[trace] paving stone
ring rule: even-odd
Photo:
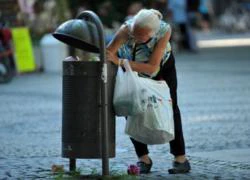
[[[178,90],[179,105],[181,110],[187,154],[192,166],[191,173],[183,175],[169,175],[167,171],[171,166],[172,157],[169,152],[169,144],[149,146],[150,154],[154,162],[152,173],[137,177],[141,179],[250,179],[250,164],[248,160],[243,162],[241,157],[233,161],[226,158],[211,159],[219,155],[212,152],[220,152],[226,155],[232,150],[239,150],[250,149],[250,70],[249,47],[232,48],[203,49],[199,54],[184,53],[176,54],[176,61],[179,85]],[[0,179],[49,179],[54,177],[51,171],[51,164],[63,164],[68,170],[68,159],[61,158],[61,147],[62,91],[61,87],[62,77],[58,74],[33,73],[16,77],[10,84],[0,84]],[[127,165],[136,163],[137,159],[132,145],[129,139],[124,133],[125,120],[119,117],[116,121],[116,157],[110,160],[110,167],[111,173],[126,174]],[[83,174],[90,174],[94,172],[101,175],[102,169],[101,160],[79,159],[77,165]],[[246,154],[246,159],[249,159],[249,154]],[[203,153],[203,156],[197,155]]]

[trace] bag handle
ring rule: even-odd
[[[133,72],[130,65],[128,60],[126,59],[124,59],[124,67],[127,72]]]
[[[124,67],[126,71],[133,72],[129,63],[127,59],[124,59]],[[132,61],[135,61],[136,51],[136,44],[134,44],[133,48],[132,57]]]
[[[137,44],[135,43],[133,47],[132,57],[132,61],[135,61],[136,53]]]

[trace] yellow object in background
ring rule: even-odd
[[[28,28],[24,27],[21,27],[17,28],[13,28],[11,29],[12,33],[12,37],[14,46],[14,51],[16,62],[17,72],[21,73],[26,72],[30,72],[35,70],[36,68],[35,60],[34,57],[33,53],[32,44]]]

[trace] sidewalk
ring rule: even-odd
[[[238,33],[225,33],[216,31],[213,31],[209,32],[196,32],[197,44],[199,48],[211,48],[224,47],[243,46],[250,46],[250,32]]]
[[[171,167],[172,157],[169,152],[169,144],[150,146],[149,148],[153,163],[152,174],[138,176],[139,179],[195,179],[236,179],[250,179],[250,108],[250,70],[249,47],[241,47],[231,48],[224,48],[202,49],[198,54],[188,53],[176,54],[176,63],[178,79],[178,100],[181,111],[187,155],[191,162],[192,170],[189,174],[179,175],[169,175],[167,170]],[[62,74],[34,73],[21,75],[13,79],[11,83],[0,86],[0,179],[53,179],[51,168],[53,164],[63,165],[68,171],[68,160],[61,157],[62,94]],[[114,173],[125,174],[129,164],[136,163],[137,159],[132,144],[127,135],[124,134],[125,120],[116,119],[116,157],[110,160],[110,171],[112,176]],[[83,174],[91,174],[96,173],[101,174],[102,166],[101,160],[79,159],[77,163],[77,168],[81,168]]]
[[[243,179],[250,179],[250,162],[249,164],[250,156],[250,149],[238,149],[234,150],[225,150],[210,152],[195,153],[191,153],[189,157],[191,164],[192,168],[191,172],[187,174],[169,175],[166,168],[159,168],[166,166],[166,161],[162,160],[156,162],[154,168],[152,168],[152,173],[148,175],[142,175],[142,179],[186,179],[190,180],[197,179],[236,179],[234,180]],[[244,153],[245,158],[241,156],[241,153]],[[156,156],[158,160],[163,158]],[[168,167],[171,167],[170,163]]]
[[[150,154],[153,161],[153,165],[151,173],[144,175],[140,175],[138,179],[149,179],[147,180],[156,179],[171,179],[175,180],[180,179],[190,180],[225,179],[250,179],[250,148],[240,149],[225,149],[213,151],[206,151],[206,144],[200,143],[204,146],[203,151],[197,150],[193,153],[187,145],[187,154],[191,164],[192,168],[191,172],[187,174],[182,174],[172,175],[168,174],[168,169],[172,167],[171,165],[172,161],[172,156],[169,152],[169,144],[161,145],[157,145],[149,146]],[[118,130],[117,139],[118,141],[117,146],[118,146],[116,158],[110,160],[110,166],[111,172],[116,171],[122,174],[126,174],[126,169],[128,165],[136,162],[137,161],[134,150],[131,144],[126,135],[119,133],[123,132],[125,122],[121,121],[123,120],[119,118],[117,120],[117,132]],[[209,143],[213,141],[208,137],[205,136],[200,139],[204,139],[208,138]],[[186,139],[189,139],[190,133],[186,134]],[[190,145],[192,143],[186,140],[186,144]],[[188,128],[186,124],[184,128]],[[198,137],[195,141],[199,141]]]
[[[250,148],[248,149],[238,149],[222,150],[207,152],[201,152],[193,153],[192,156],[198,157],[205,158],[213,160],[225,161],[228,162],[245,163],[250,163]]]

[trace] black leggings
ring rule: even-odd
[[[177,102],[177,80],[175,64],[175,59],[171,51],[171,54],[169,58],[162,68],[161,67],[161,71],[158,74],[154,79],[156,80],[160,80],[161,79],[165,80],[168,85],[170,89],[170,94],[172,99],[173,105],[175,132],[175,139],[170,142],[170,153],[174,155],[175,156],[181,155],[185,155],[185,145],[183,135],[181,119],[180,111]],[[134,146],[137,156],[140,157],[149,153],[148,149],[146,144],[137,141],[132,138],[130,138]]]

